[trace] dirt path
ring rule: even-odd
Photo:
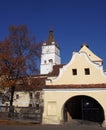
[[[93,125],[85,124],[75,124],[71,125],[73,124],[58,125],[37,125],[39,124],[35,125],[37,124],[33,124],[31,125],[32,124],[27,125],[23,124],[25,125],[20,124],[22,125],[18,124],[17,125],[15,124],[16,125],[9,124],[11,125],[7,124],[9,125],[4,124],[0,124],[0,130],[106,130],[106,128],[100,127],[99,125],[95,125],[91,124]]]

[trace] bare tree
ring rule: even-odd
[[[0,84],[2,88],[9,90],[10,95],[9,100],[10,98],[10,106],[14,105],[13,104],[13,99],[16,86],[22,82],[23,85],[21,86],[28,86],[28,82],[25,81],[29,81],[26,79],[29,79],[30,75],[34,75],[38,74],[37,60],[40,58],[41,48],[40,49],[41,45],[40,42],[38,45],[35,41],[35,38],[33,37],[32,36],[28,29],[25,25],[20,25],[22,26],[10,26],[9,29],[9,35],[4,41],[0,42],[0,77],[1,75]]]

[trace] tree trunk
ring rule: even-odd
[[[14,116],[14,110],[13,101],[15,89],[15,86],[12,86],[10,89],[11,96],[10,99],[10,104],[8,116],[9,118],[13,118]]]
[[[10,106],[13,106],[13,101],[15,89],[15,86],[12,86],[10,89],[11,96],[10,99]]]

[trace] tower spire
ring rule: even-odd
[[[48,40],[48,44],[52,44],[53,41],[54,43],[54,37],[52,28],[50,28]]]

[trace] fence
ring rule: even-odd
[[[36,107],[14,107],[4,106],[0,106],[0,119],[7,119],[22,120],[28,120],[33,121],[37,123],[41,123],[42,121],[42,119],[43,107],[38,107],[40,108]]]

